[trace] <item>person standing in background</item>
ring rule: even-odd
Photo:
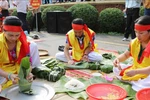
[[[13,0],[8,0],[9,8],[14,8],[14,5],[12,4]]]
[[[131,32],[131,39],[134,39],[136,37],[134,29],[134,22],[139,16],[139,12],[141,4],[142,1],[140,0],[125,0],[125,9],[123,10],[124,14],[125,12],[127,16],[126,21],[126,27],[124,37],[122,40],[124,41],[128,41],[129,35]]]
[[[9,16],[9,12],[8,11],[9,5],[7,0],[0,0],[0,3],[1,13],[3,17]]]
[[[41,16],[41,8],[39,7],[38,9],[34,9],[32,10],[33,16],[32,24],[31,26],[31,30],[32,32],[34,28],[37,28],[37,31],[40,32],[41,27],[43,24]],[[37,23],[37,27],[36,25]],[[36,18],[37,18],[37,19],[36,20]],[[36,23],[36,21],[37,21],[37,22]]]
[[[23,31],[28,32],[29,35],[30,31],[28,27],[28,25],[26,19],[27,12],[29,5],[30,4],[28,0],[14,0],[13,3],[13,5],[17,7],[17,15],[19,19],[23,22],[23,27],[22,25]]]
[[[150,16],[150,0],[141,0],[143,1],[144,11],[144,15],[146,15]]]

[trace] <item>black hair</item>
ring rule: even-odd
[[[150,16],[144,15],[146,16],[142,16],[135,20],[135,24],[146,25],[150,25]],[[150,30],[146,30],[149,32],[150,32]]]
[[[6,25],[18,26],[22,26],[22,22],[18,17],[14,16],[8,16],[4,19],[3,24]]]
[[[142,16],[135,20],[135,24],[146,25],[150,25],[150,16],[144,15],[146,16]]]
[[[82,18],[77,18],[73,20],[72,23],[72,24],[76,24],[83,25],[85,24]]]

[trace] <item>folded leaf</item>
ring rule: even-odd
[[[25,93],[28,91],[31,91],[31,84],[33,83],[28,82],[28,80],[26,78],[27,74],[28,76],[30,72],[30,64],[29,57],[25,57],[21,60],[20,69],[18,75],[20,79],[19,80],[18,86],[19,85],[20,92]]]

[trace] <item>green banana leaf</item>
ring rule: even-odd
[[[108,83],[107,80],[104,79],[104,78],[97,76],[95,76],[89,79],[90,84],[103,83]]]
[[[103,59],[100,63],[104,65],[107,65],[105,64],[109,65],[113,65],[113,60],[107,59]]]
[[[85,86],[85,88],[83,89],[78,89],[74,91],[69,90],[64,87],[64,86],[70,79],[68,77],[64,76],[62,76],[59,81],[56,82],[54,86],[55,92],[58,93],[65,92],[70,96],[74,98],[81,98],[85,100],[86,100],[88,96],[87,95],[85,91],[86,88],[88,88],[86,87],[90,85],[90,82],[84,79],[80,78],[77,79],[82,82]]]
[[[60,80],[56,82],[54,87],[56,92],[58,93],[63,92],[75,92],[73,93],[78,92],[80,92],[86,89],[86,88],[90,83],[87,81],[83,79],[79,78],[78,80],[82,82],[85,86],[85,87],[81,89],[77,89],[73,91],[74,90],[70,90],[64,87],[64,86],[70,79],[65,76],[63,76],[59,79]]]
[[[127,91],[128,94],[126,98],[124,99],[127,100],[135,100],[135,97],[136,91],[133,90],[131,86],[131,84],[123,82],[119,80],[115,79],[111,82],[108,81],[103,78],[98,76],[92,77],[88,80],[86,80],[82,78],[78,78],[78,80],[82,82],[83,84],[84,82],[85,88],[85,89],[78,90],[74,91],[67,90],[64,86],[69,80],[69,78],[65,76],[64,76],[58,81],[57,82],[54,87],[56,92],[56,93],[65,92],[70,96],[79,100],[87,100],[88,95],[87,95],[85,91],[88,86],[92,84],[101,83],[105,83],[114,84],[119,86],[123,88]]]
[[[106,59],[110,59],[113,60],[117,57],[111,53],[105,53],[101,55]]]
[[[80,61],[82,62],[77,62],[73,65],[68,65],[67,64],[66,69],[88,69],[89,67],[89,63],[84,61]]]
[[[84,91],[76,93],[72,92],[67,92],[69,96],[70,96],[76,99],[81,100],[87,100],[88,96],[86,92]]]
[[[117,79],[113,80],[113,84],[115,84],[123,88],[127,91],[128,95],[126,96],[133,98],[135,98],[136,90],[135,92],[132,88],[132,85],[128,83],[120,81],[121,80],[115,80]]]
[[[19,78],[20,78],[18,83],[20,91],[20,92],[25,93],[30,93],[28,94],[33,93],[31,91],[31,87],[32,83],[30,82],[28,82],[27,78],[26,80],[26,76],[30,73],[30,64],[29,57],[25,57],[23,58],[22,58],[20,66],[20,69],[18,74]]]

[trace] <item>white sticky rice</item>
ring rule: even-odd
[[[70,90],[83,89],[85,86],[82,82],[76,79],[73,79],[73,78],[64,85],[65,87],[66,88]]]

